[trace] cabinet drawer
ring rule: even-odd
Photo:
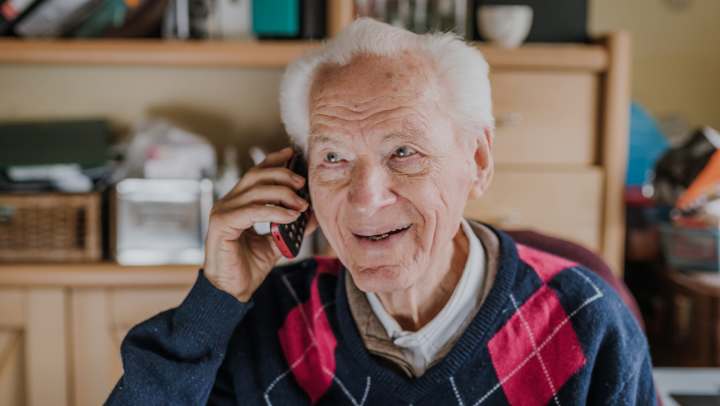
[[[552,163],[590,165],[594,162],[597,127],[599,76],[590,72],[538,72],[498,71],[491,74],[493,106],[496,123],[495,155],[496,162],[503,164]]]
[[[600,243],[602,196],[602,172],[596,168],[589,167],[567,170],[504,169],[497,167],[492,185],[482,198],[468,202],[465,211],[466,218],[479,220],[508,229],[528,228],[573,241],[597,251],[601,248]]]

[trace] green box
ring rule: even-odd
[[[252,5],[252,28],[254,33],[259,37],[298,37],[300,33],[300,9],[299,4],[300,0],[253,0]]]

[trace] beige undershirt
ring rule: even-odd
[[[349,273],[346,278],[346,290],[350,309],[364,343],[369,352],[387,361],[404,372],[410,377],[419,377],[425,372],[426,368],[418,368],[416,357],[406,349],[395,345],[384,326],[375,314],[365,294],[356,287]],[[480,299],[475,307],[458,329],[458,334],[454,334],[434,356],[427,365],[427,369],[435,364],[448,353],[460,337],[467,326],[474,318],[488,294],[494,282],[497,269],[497,264],[499,253],[499,242],[497,236],[487,227],[478,223],[470,222],[471,228],[480,241],[484,252],[484,280],[480,294]]]

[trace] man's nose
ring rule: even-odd
[[[353,168],[349,192],[349,200],[354,209],[358,214],[367,215],[372,215],[378,210],[386,206],[393,204],[396,200],[396,196],[390,189],[390,179],[388,175],[381,165],[370,162],[363,162],[361,161]]]

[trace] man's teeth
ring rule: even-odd
[[[382,240],[387,238],[392,234],[394,234],[398,232],[403,231],[409,228],[409,226],[404,226],[392,230],[382,234],[380,234],[369,236],[363,237],[373,241],[377,241]]]

